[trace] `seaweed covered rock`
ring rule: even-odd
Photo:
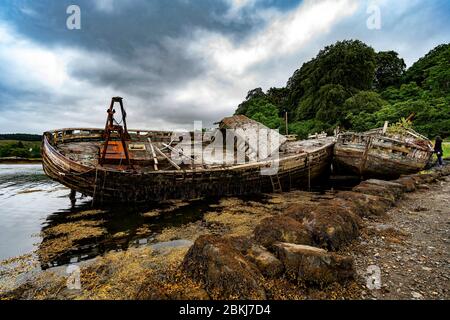
[[[406,190],[405,186],[401,184],[391,181],[380,180],[374,179],[369,179],[371,180],[367,180],[363,183],[379,186],[381,186],[393,191],[397,199],[401,198],[401,197]]]
[[[333,253],[329,253],[325,250],[314,247],[289,243],[276,243],[274,246],[278,257],[284,264],[286,274],[290,279],[300,281],[322,285],[337,282],[341,283],[354,278],[355,274],[352,257],[344,257]]]
[[[254,237],[256,241],[263,246],[269,248],[276,242],[289,242],[299,244],[311,244],[312,240],[310,234],[303,224],[287,216],[275,216],[264,219],[254,230]]]
[[[389,188],[385,186],[374,184],[368,183],[365,181],[360,184],[352,189],[352,191],[357,192],[364,194],[372,195],[381,197],[388,201],[393,206],[400,197],[395,190]]]
[[[416,175],[409,176],[414,179],[416,183],[416,185],[425,184],[435,182],[437,178],[432,174],[416,174]]]
[[[309,231],[312,237],[313,244],[331,250],[337,250],[343,245],[355,239],[359,234],[359,226],[361,222],[356,209],[349,201],[343,201],[339,199],[331,199],[333,200],[324,201],[306,217],[303,219],[303,224]]]
[[[413,177],[408,176],[404,176],[392,182],[394,182],[400,184],[404,186],[406,192],[412,192],[416,190],[416,182]]]
[[[280,275],[283,271],[283,264],[270,252],[264,247],[260,245],[253,239],[248,237],[242,236],[235,236],[227,238],[227,239],[231,245],[243,255],[257,267],[261,272],[264,276],[268,277],[273,278]]]
[[[235,298],[246,299],[266,299],[264,288],[259,284],[263,281],[263,276],[256,266],[245,258],[239,251],[231,245],[230,241],[216,236],[205,235],[199,237],[195,242],[186,255],[181,266],[182,270],[188,274],[191,278],[204,284],[205,288],[209,295],[213,298],[231,299]]]
[[[246,257],[256,265],[263,275],[270,278],[274,278],[279,276],[283,273],[284,269],[283,263],[278,259],[271,253],[263,247],[258,245],[253,245],[248,251]]]
[[[336,198],[345,200],[349,201],[359,208],[359,213],[361,217],[380,216],[384,214],[388,209],[391,205],[391,202],[382,197],[377,196],[368,194],[361,193],[350,191],[340,191],[335,194]]]
[[[304,202],[293,203],[286,208],[283,213],[286,216],[293,218],[294,220],[301,221],[307,216],[318,206],[317,202],[304,201]]]
[[[441,170],[442,175],[445,176],[450,175],[450,165],[445,165],[447,166],[444,166]]]
[[[258,245],[252,238],[245,236],[231,236],[225,238],[228,243],[235,249],[239,251],[242,255],[246,255],[247,253],[253,246]]]

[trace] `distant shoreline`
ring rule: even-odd
[[[33,159],[21,158],[0,158],[0,164],[38,164],[42,163],[42,159],[40,158]]]

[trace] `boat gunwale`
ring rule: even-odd
[[[336,146],[343,145],[351,146],[352,145],[367,145],[367,142],[363,142],[359,143],[353,142],[345,143],[339,139],[342,139],[341,136],[352,136],[367,137],[367,136],[371,137],[375,137],[382,140],[386,140],[397,143],[402,144],[408,147],[419,149],[419,150],[432,153],[433,151],[432,147],[430,142],[429,148],[413,143],[400,140],[390,137],[382,135],[380,136],[369,135],[365,133],[349,132],[339,134],[339,135],[336,142]],[[429,141],[429,139],[425,138],[423,139]],[[390,147],[386,147],[387,149]]]
[[[307,159],[312,155],[316,153],[327,149],[334,145],[334,141],[328,142],[311,152],[304,152],[287,156],[273,160],[266,160],[257,162],[241,164],[227,167],[218,167],[206,169],[203,168],[199,169],[164,170],[142,172],[138,172],[130,170],[116,170],[112,168],[106,168],[98,165],[96,166],[88,166],[75,161],[62,154],[58,148],[48,141],[48,135],[53,135],[56,133],[70,131],[91,131],[102,132],[105,130],[98,128],[67,128],[63,129],[52,130],[44,132],[43,139],[43,143],[46,148],[42,148],[42,154],[48,151],[63,159],[72,167],[77,167],[80,169],[85,169],[84,172],[79,172],[82,170],[74,170],[81,174],[90,172],[94,170],[107,172],[122,173],[132,175],[146,175],[150,174],[163,175],[172,175],[177,173],[190,174],[196,174],[210,172],[220,172],[227,171],[234,172],[244,170],[269,168],[274,164],[278,163],[279,166],[282,163],[296,158],[303,157]],[[132,133],[136,132],[159,133],[171,133],[167,131],[149,130],[128,130]]]

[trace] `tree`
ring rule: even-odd
[[[374,114],[382,108],[382,107],[388,103],[377,93],[372,91],[360,91],[360,92],[347,99],[343,105],[343,109],[345,112],[345,118],[342,122],[342,126],[345,128],[352,129],[359,132],[368,130],[374,127],[377,122]]]
[[[251,98],[245,102],[245,108],[246,112],[245,115],[250,118],[263,124],[272,129],[278,129],[282,124],[282,120],[279,116],[279,112],[277,107],[269,102],[269,101],[265,95]]]
[[[449,94],[450,90],[450,44],[442,44],[433,49],[426,55],[411,66],[405,74],[405,78],[404,83],[415,82],[416,84],[424,89],[432,91],[436,95],[445,95]]]
[[[323,131],[325,131],[330,128],[329,127],[328,125],[320,121],[315,119],[311,119],[311,120],[302,121],[289,124],[289,132],[293,134],[295,134],[301,139],[307,139],[309,134],[319,133]]]
[[[289,91],[287,88],[270,88],[267,92],[266,96],[269,101],[269,102],[278,107],[280,116],[283,117],[285,111],[289,111],[288,107],[288,103]]]
[[[342,107],[344,103],[350,94],[342,85],[329,84],[321,87],[316,97],[316,105],[318,106],[316,114],[316,119],[322,122],[328,123],[331,127],[336,124],[341,124],[344,115],[344,111]]]
[[[355,115],[352,113],[347,114],[346,118],[346,122],[350,124],[349,127],[350,128],[354,131],[359,132],[363,132],[371,129],[376,127],[377,121],[377,116],[373,113],[368,113],[364,111],[357,114]]]
[[[342,120],[340,108],[345,100],[353,94],[361,90],[370,90],[372,87],[376,53],[372,48],[357,40],[346,40],[327,47],[318,53],[316,58],[305,64],[298,70],[294,74],[289,80],[287,86],[291,93],[290,97],[291,109],[298,109],[296,113],[298,120],[306,120],[316,117],[318,120],[327,122],[333,125]]]
[[[272,88],[266,93],[260,88],[249,91],[246,100],[238,106],[235,114],[244,114],[273,128],[283,128],[284,110],[288,111],[290,120],[289,129],[304,139],[309,134],[325,130],[329,132],[338,125],[350,130],[364,131],[381,126],[386,120],[392,123],[398,122],[402,118],[406,118],[412,113],[416,114],[413,124],[414,128],[421,133],[430,137],[439,134],[445,137],[450,135],[450,44],[441,45],[432,50],[406,71],[404,62],[394,50],[376,53],[372,48],[357,40],[345,40],[326,47],[313,59],[303,64],[289,79],[285,88]]]
[[[403,59],[399,58],[397,52],[393,51],[385,51],[377,53],[376,58],[376,64],[374,80],[374,87],[380,91],[385,89],[391,86],[399,86],[406,69],[406,65]]]

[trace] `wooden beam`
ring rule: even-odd
[[[181,170],[181,168],[171,159],[165,154],[155,145],[154,147],[157,152],[162,156],[168,160],[177,170]]]
[[[148,139],[150,146],[150,147],[154,161],[154,167],[155,171],[158,171],[158,160],[155,152],[154,147],[151,141],[151,140],[150,136]]]
[[[179,154],[188,159],[191,161],[195,160],[193,156],[190,156],[186,154],[181,150],[180,149],[176,149],[167,144],[163,143],[162,144],[162,145],[170,150],[170,151],[179,153]]]

